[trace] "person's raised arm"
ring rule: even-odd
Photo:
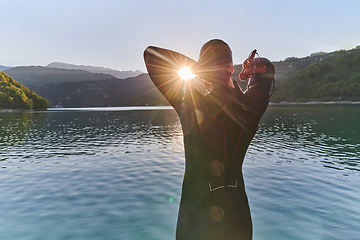
[[[144,58],[148,73],[151,79],[159,90],[174,108],[177,109],[177,105],[180,103],[183,96],[183,81],[177,72],[184,67],[193,68],[197,62],[179,53],[169,50],[157,47],[149,46],[144,52]]]

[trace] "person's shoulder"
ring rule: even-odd
[[[267,74],[258,74],[252,77],[251,77],[248,83],[248,85],[249,87],[259,85],[268,85],[269,83],[271,84],[273,80],[273,78]]]

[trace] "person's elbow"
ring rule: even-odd
[[[153,53],[155,52],[155,47],[153,46],[149,46],[144,50],[144,54],[143,54],[145,62],[150,59],[150,57],[154,55]]]

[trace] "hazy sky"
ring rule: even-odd
[[[354,0],[247,0],[201,0],[83,0],[0,0],[1,33],[0,38],[0,65],[13,66],[46,65],[54,61],[86,65],[101,66],[121,70],[145,70],[142,54],[147,46],[152,45],[172,49],[197,60],[200,48],[207,41],[214,38],[220,38],[227,42],[233,50],[234,64],[240,64],[254,48],[263,56],[275,61],[282,60],[288,57],[303,57],[315,52],[323,51],[328,52],[340,49],[350,49],[360,45],[360,0]]]

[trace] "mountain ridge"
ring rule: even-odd
[[[31,67],[17,67],[4,70],[7,74],[45,98],[49,101],[51,106],[76,107],[126,106],[157,105],[170,105],[161,94],[155,86],[147,73],[123,79],[118,78],[110,74],[94,73],[84,70],[75,70],[45,67],[29,66]],[[270,100],[274,102],[339,101],[360,101],[360,46],[350,50],[341,50],[329,53],[319,52],[302,58],[290,57],[281,61],[273,62],[276,70],[275,79],[276,86],[275,91]],[[242,89],[246,89],[246,82],[240,82],[238,75],[242,68],[242,64],[234,66],[233,81],[237,81]]]
[[[0,65],[0,71],[3,71],[11,68],[13,67],[8,66]]]
[[[134,71],[130,70],[126,71],[121,71],[109,68],[103,67],[90,66],[82,65],[78,65],[61,62],[53,62],[49,64],[45,67],[64,69],[75,70],[83,70],[88,71],[94,73],[103,73],[112,75],[118,78],[123,79],[130,77],[134,77],[139,75],[143,73],[142,71],[138,70]]]
[[[48,100],[51,106],[74,107],[105,107],[112,106],[116,107],[121,106],[148,105],[169,105],[166,100],[156,88],[147,74],[141,74],[137,76],[124,79],[117,78],[109,74],[97,73],[93,73],[83,70],[76,70],[52,68],[39,66],[31,66],[27,67],[16,67],[4,71],[10,76]]]

